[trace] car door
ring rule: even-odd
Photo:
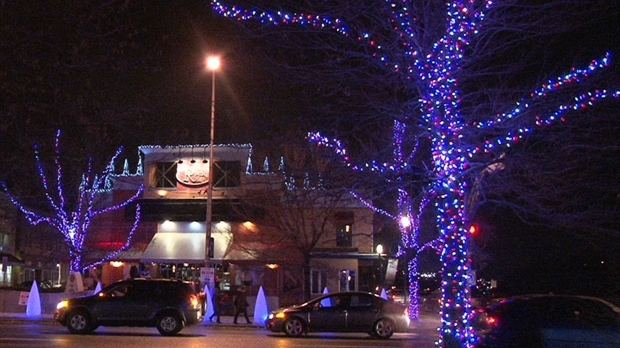
[[[321,306],[315,306],[309,315],[309,323],[311,331],[326,332],[346,331],[347,323],[348,296],[343,294],[335,294],[326,298],[320,302]]]
[[[145,296],[141,296],[142,290],[140,286],[130,282],[125,283],[121,283],[114,287],[106,290],[99,298],[93,311],[98,319],[105,322],[134,322],[142,319],[148,310],[148,303]]]
[[[372,326],[379,313],[379,303],[375,300],[373,296],[366,294],[353,294],[350,299],[349,306],[347,313],[347,331],[356,332],[368,331]]]

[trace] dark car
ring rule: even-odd
[[[409,295],[407,290],[395,288],[387,291],[387,294],[388,298],[395,302],[405,304],[409,303]]]
[[[138,326],[157,327],[158,331],[163,335],[169,336],[177,334],[184,326],[199,323],[203,318],[203,302],[200,297],[189,283],[177,280],[159,279],[141,279],[137,278],[118,282],[106,287],[95,295],[64,300],[59,303],[54,314],[55,320],[67,327],[70,332],[80,334],[90,333],[99,326]]]
[[[21,283],[17,286],[16,287],[17,290],[26,291],[30,291],[34,282],[36,282],[32,280],[28,281],[25,281]],[[37,285],[39,290],[47,289],[51,289],[53,286],[51,281],[37,281]]]
[[[531,295],[510,298],[483,309],[478,310],[474,317],[473,325],[478,337],[477,347],[500,347],[504,348],[517,347],[537,348],[542,347],[561,347],[565,348],[580,347],[620,347],[620,308],[599,298],[580,296],[545,295]]]
[[[290,337],[297,337],[309,332],[365,332],[375,337],[386,339],[391,337],[393,333],[405,331],[409,325],[408,309],[404,306],[384,299],[375,294],[364,292],[338,292],[340,293],[327,294],[300,305],[282,308],[272,312],[265,323],[267,328],[274,332],[283,332]]]

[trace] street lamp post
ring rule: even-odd
[[[210,142],[209,165],[208,177],[207,198],[206,223],[205,250],[205,267],[210,267],[210,261],[211,238],[212,230],[212,221],[213,199],[213,178],[214,146],[215,124],[215,73],[220,65],[219,57],[211,56],[207,58],[206,64],[208,69],[212,71],[212,83],[211,106],[211,115]]]

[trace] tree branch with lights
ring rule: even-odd
[[[406,260],[408,269],[409,313],[410,319],[419,319],[419,288],[418,255],[429,247],[439,251],[441,247],[438,237],[424,243],[419,242],[422,215],[432,199],[433,192],[424,189],[432,179],[432,173],[425,168],[418,168],[414,164],[420,144],[416,140],[413,145],[409,147],[402,143],[416,137],[407,137],[407,126],[401,122],[394,120],[391,157],[389,161],[379,163],[375,160],[362,164],[354,164],[350,157],[342,141],[325,136],[317,132],[308,134],[308,140],[318,145],[329,149],[350,169],[357,172],[371,172],[377,174],[385,183],[373,183],[384,190],[388,186],[396,188],[397,194],[396,200],[397,214],[393,214],[383,209],[378,208],[369,198],[365,197],[366,192],[351,191],[351,194],[375,212],[390,218],[398,223],[401,239],[398,253],[393,256],[402,257]]]
[[[335,100],[341,99],[342,111],[370,109],[385,121],[410,127],[416,132],[397,132],[391,143],[413,142],[417,139],[428,139],[427,162],[432,178],[424,189],[430,196],[421,200],[434,208],[441,246],[442,280],[441,339],[436,343],[440,347],[471,347],[476,339],[470,321],[472,314],[470,284],[472,275],[469,254],[468,226],[475,212],[477,192],[471,192],[477,181],[490,165],[501,162],[506,154],[534,130],[565,121],[569,114],[607,100],[620,98],[617,78],[605,80],[601,77],[610,64],[609,55],[560,75],[561,67],[541,66],[538,74],[556,76],[537,85],[510,75],[511,70],[524,63],[510,60],[515,53],[531,56],[531,48],[518,46],[519,42],[550,37],[550,33],[574,30],[559,13],[571,9],[578,18],[591,18],[585,13],[596,10],[596,6],[559,0],[543,4],[531,3],[523,4],[512,0],[400,1],[385,0],[384,6],[361,1],[358,6],[345,2],[336,7],[320,1],[296,13],[282,10],[245,9],[214,0],[213,9],[225,17],[259,24],[251,27],[254,32],[273,28],[286,34],[287,41],[302,36],[295,44],[305,47],[312,45],[313,53],[325,46],[325,54],[317,53],[305,76],[315,79],[321,92]],[[368,90],[378,91],[377,86],[387,86],[381,98],[370,98],[359,86],[347,85],[347,81],[354,81]],[[402,190],[398,200],[405,210],[400,213],[412,218],[412,210],[406,190]],[[402,108],[382,108],[393,92],[395,103],[402,102]],[[391,146],[377,138],[378,131],[367,126],[374,136],[372,141],[386,147]],[[359,89],[361,98],[353,99],[355,88]],[[330,37],[313,34],[317,32],[331,32]],[[355,124],[361,124],[369,119],[359,118]],[[321,72],[317,62],[325,61]],[[512,45],[521,49],[512,53]],[[495,65],[481,65],[491,60]],[[532,69],[522,69],[532,75]],[[405,164],[412,159],[403,157]],[[292,70],[301,71],[296,65]],[[392,150],[400,150],[397,144]]]
[[[88,163],[88,167],[81,180],[78,190],[78,196],[75,204],[70,204],[65,197],[65,191],[63,185],[63,170],[60,160],[60,131],[56,133],[54,164],[56,169],[55,191],[51,186],[43,167],[43,162],[40,155],[38,145],[35,143],[35,159],[48,207],[40,211],[29,208],[12,195],[4,182],[1,183],[6,194],[13,204],[23,213],[30,224],[37,225],[42,223],[47,224],[60,232],[69,248],[70,265],[69,269],[71,273],[79,272],[102,263],[112,258],[130,245],[134,233],[140,220],[140,205],[137,206],[134,223],[128,234],[125,244],[118,249],[110,253],[100,260],[87,265],[83,265],[83,259],[84,243],[93,220],[96,216],[122,208],[136,200],[141,194],[143,190],[142,185],[134,195],[118,204],[109,206],[100,206],[97,202],[98,197],[112,188],[107,187],[107,180],[114,166],[114,162],[123,149],[119,148],[102,173],[98,174],[94,173],[92,166],[92,158]]]

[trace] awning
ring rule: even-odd
[[[155,235],[143,253],[140,262],[171,263],[204,263],[205,257],[205,233],[199,233],[165,232],[155,233]]]

